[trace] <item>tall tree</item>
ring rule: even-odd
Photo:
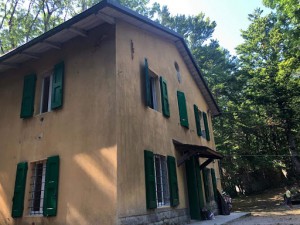
[[[0,0],[0,55],[18,46],[51,29],[75,15],[102,1],[100,0],[23,0]],[[159,3],[154,3],[151,7],[149,4],[149,0],[115,0],[115,1],[128,7],[138,12],[139,13],[149,17],[153,17],[159,9]]]
[[[248,29],[241,32],[244,39],[244,43],[237,47],[237,51],[239,55],[241,63],[241,67],[243,71],[248,78],[245,93],[247,97],[253,104],[263,108],[265,116],[269,124],[273,124],[278,126],[283,129],[286,137],[286,145],[283,142],[283,149],[287,145],[290,153],[294,171],[298,175],[300,175],[300,163],[298,155],[298,151],[295,140],[295,135],[297,131],[299,118],[298,114],[299,106],[300,86],[299,79],[295,79],[294,74],[299,67],[299,62],[298,51],[294,46],[294,41],[289,34],[294,27],[290,25],[287,18],[275,13],[272,13],[266,16],[262,16],[262,11],[258,9],[249,16],[251,23]]]

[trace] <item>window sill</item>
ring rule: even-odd
[[[27,215],[23,217],[28,218],[33,218],[31,217],[39,218],[44,217],[43,214],[37,214],[35,215]]]
[[[158,205],[157,210],[161,211],[168,210],[172,207],[169,205],[165,205],[163,206],[159,206]]]
[[[44,116],[49,113],[53,112],[52,111],[48,111],[48,112],[39,113],[35,115],[35,117],[39,117]]]
[[[148,106],[147,107],[147,108],[159,113],[162,113],[160,110],[152,108]]]

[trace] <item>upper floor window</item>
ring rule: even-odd
[[[62,62],[54,65],[53,73],[48,75],[43,78],[42,86],[41,101],[39,112],[41,113],[46,112],[53,110],[59,109],[63,106],[64,72],[64,63]],[[23,119],[32,117],[34,113],[35,101],[35,96],[36,82],[37,78],[36,74],[31,74],[24,77],[23,88],[23,94],[22,98],[20,118],[24,118]]]
[[[199,111],[200,119],[200,125],[202,129],[201,131],[202,135],[202,137],[206,139],[206,134],[204,122],[203,116],[203,112]]]
[[[194,110],[195,118],[197,133],[198,136],[202,136],[204,138],[208,141],[210,141],[210,133],[209,129],[208,118],[207,113],[203,112],[202,112],[198,109],[197,105],[194,105]]]
[[[202,112],[203,120],[205,131],[205,137],[207,141],[210,141],[210,134],[208,121],[208,117],[206,112]]]
[[[43,79],[42,85],[41,102],[40,113],[43,113],[51,111],[51,105],[52,85],[53,75],[52,73],[48,73]]]
[[[166,117],[170,117],[170,110],[169,106],[167,82],[162,76],[159,77],[156,73],[149,69],[148,65],[148,61],[146,58],[145,61],[144,73],[145,83],[145,96],[146,106],[147,106],[157,111],[162,111],[163,115]]]
[[[150,84],[151,100],[151,105],[154,110],[159,111],[159,104],[160,106],[159,97],[158,99],[159,94],[158,89],[159,91],[159,87],[158,74],[157,76],[154,72],[150,71]]]

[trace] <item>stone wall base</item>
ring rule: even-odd
[[[132,216],[119,218],[119,225],[184,225],[190,222],[190,215],[189,217],[188,209],[159,209],[152,212],[148,214]]]

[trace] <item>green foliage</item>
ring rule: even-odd
[[[299,32],[297,23],[291,23],[291,17],[278,9],[290,7],[284,4],[279,7],[277,3],[273,6],[276,10],[264,17],[261,10],[257,9],[249,16],[250,26],[242,32],[244,43],[237,47],[238,59],[236,63],[237,70],[233,71],[232,82],[212,82],[218,86],[223,84],[230,93],[221,93],[227,101],[221,101],[219,96],[219,104],[225,109],[223,115],[215,120],[215,134],[218,149],[228,156],[221,162],[224,170],[224,182],[232,191],[236,186],[243,190],[251,184],[246,182],[244,174],[253,174],[259,171],[279,171],[283,169],[287,170],[289,177],[299,175],[299,158],[295,155],[299,155],[299,123],[300,119],[298,111],[300,110],[300,87],[299,70],[300,66],[299,49]]]
[[[277,13],[282,13],[286,15],[293,23],[299,23],[300,21],[300,5],[299,0],[263,0],[264,5],[271,8],[272,9],[276,9],[277,11]]]

